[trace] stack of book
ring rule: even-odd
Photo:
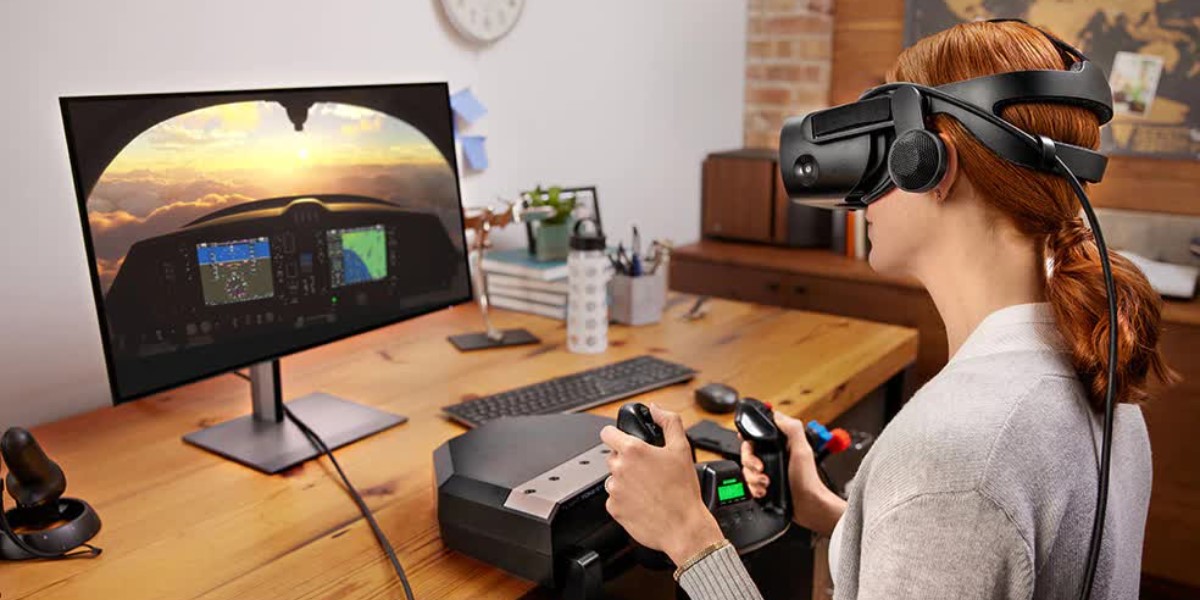
[[[482,264],[491,305],[500,308],[565,320],[568,290],[567,277],[567,266],[565,261],[538,262],[523,248],[503,250],[492,250],[485,255]]]

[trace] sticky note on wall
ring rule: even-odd
[[[451,108],[455,114],[469,124],[474,123],[487,114],[487,109],[471,91],[470,88],[465,88],[451,95],[450,100]]]
[[[488,159],[485,145],[486,137],[478,135],[464,135],[459,137],[466,165],[469,169],[479,171],[485,170],[488,166]]]

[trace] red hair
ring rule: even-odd
[[[1064,178],[1024,168],[998,157],[972,136],[955,118],[936,114],[928,125],[948,137],[958,152],[960,169],[989,208],[1033,241],[1052,261],[1051,273],[1046,280],[1046,292],[1059,329],[1069,349],[1074,367],[1087,390],[1092,407],[1102,410],[1107,386],[1108,310],[1098,250],[1090,230],[1079,217],[1078,201]],[[901,53],[888,76],[888,81],[905,81],[931,86],[993,74],[1024,70],[1064,70],[1071,62],[1036,28],[1019,22],[976,22],[961,24],[925,38]],[[1140,270],[1116,253],[1110,252],[1118,309],[1118,356],[1115,397],[1119,402],[1140,402],[1147,398],[1147,379],[1151,375],[1168,382],[1175,378],[1159,351],[1161,300]],[[1085,108],[1061,104],[1023,103],[1008,106],[1000,112],[1003,119],[1030,133],[1093,149],[1099,147],[1099,120]]]

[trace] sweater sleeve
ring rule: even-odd
[[[1033,597],[1034,574],[1031,550],[1013,522],[991,499],[976,491],[923,494],[897,505],[866,524],[862,541],[857,600],[894,599],[915,599],[928,600],[974,598],[1000,600],[1024,600]]]
[[[735,549],[728,545],[697,562],[685,570],[679,577],[679,583],[687,593],[691,600],[762,600],[761,595],[745,568]]]

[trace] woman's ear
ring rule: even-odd
[[[944,133],[937,133],[944,145],[946,154],[946,170],[941,180],[932,191],[938,200],[942,201],[948,198],[959,173],[958,168],[958,159],[956,147],[948,136]]]

